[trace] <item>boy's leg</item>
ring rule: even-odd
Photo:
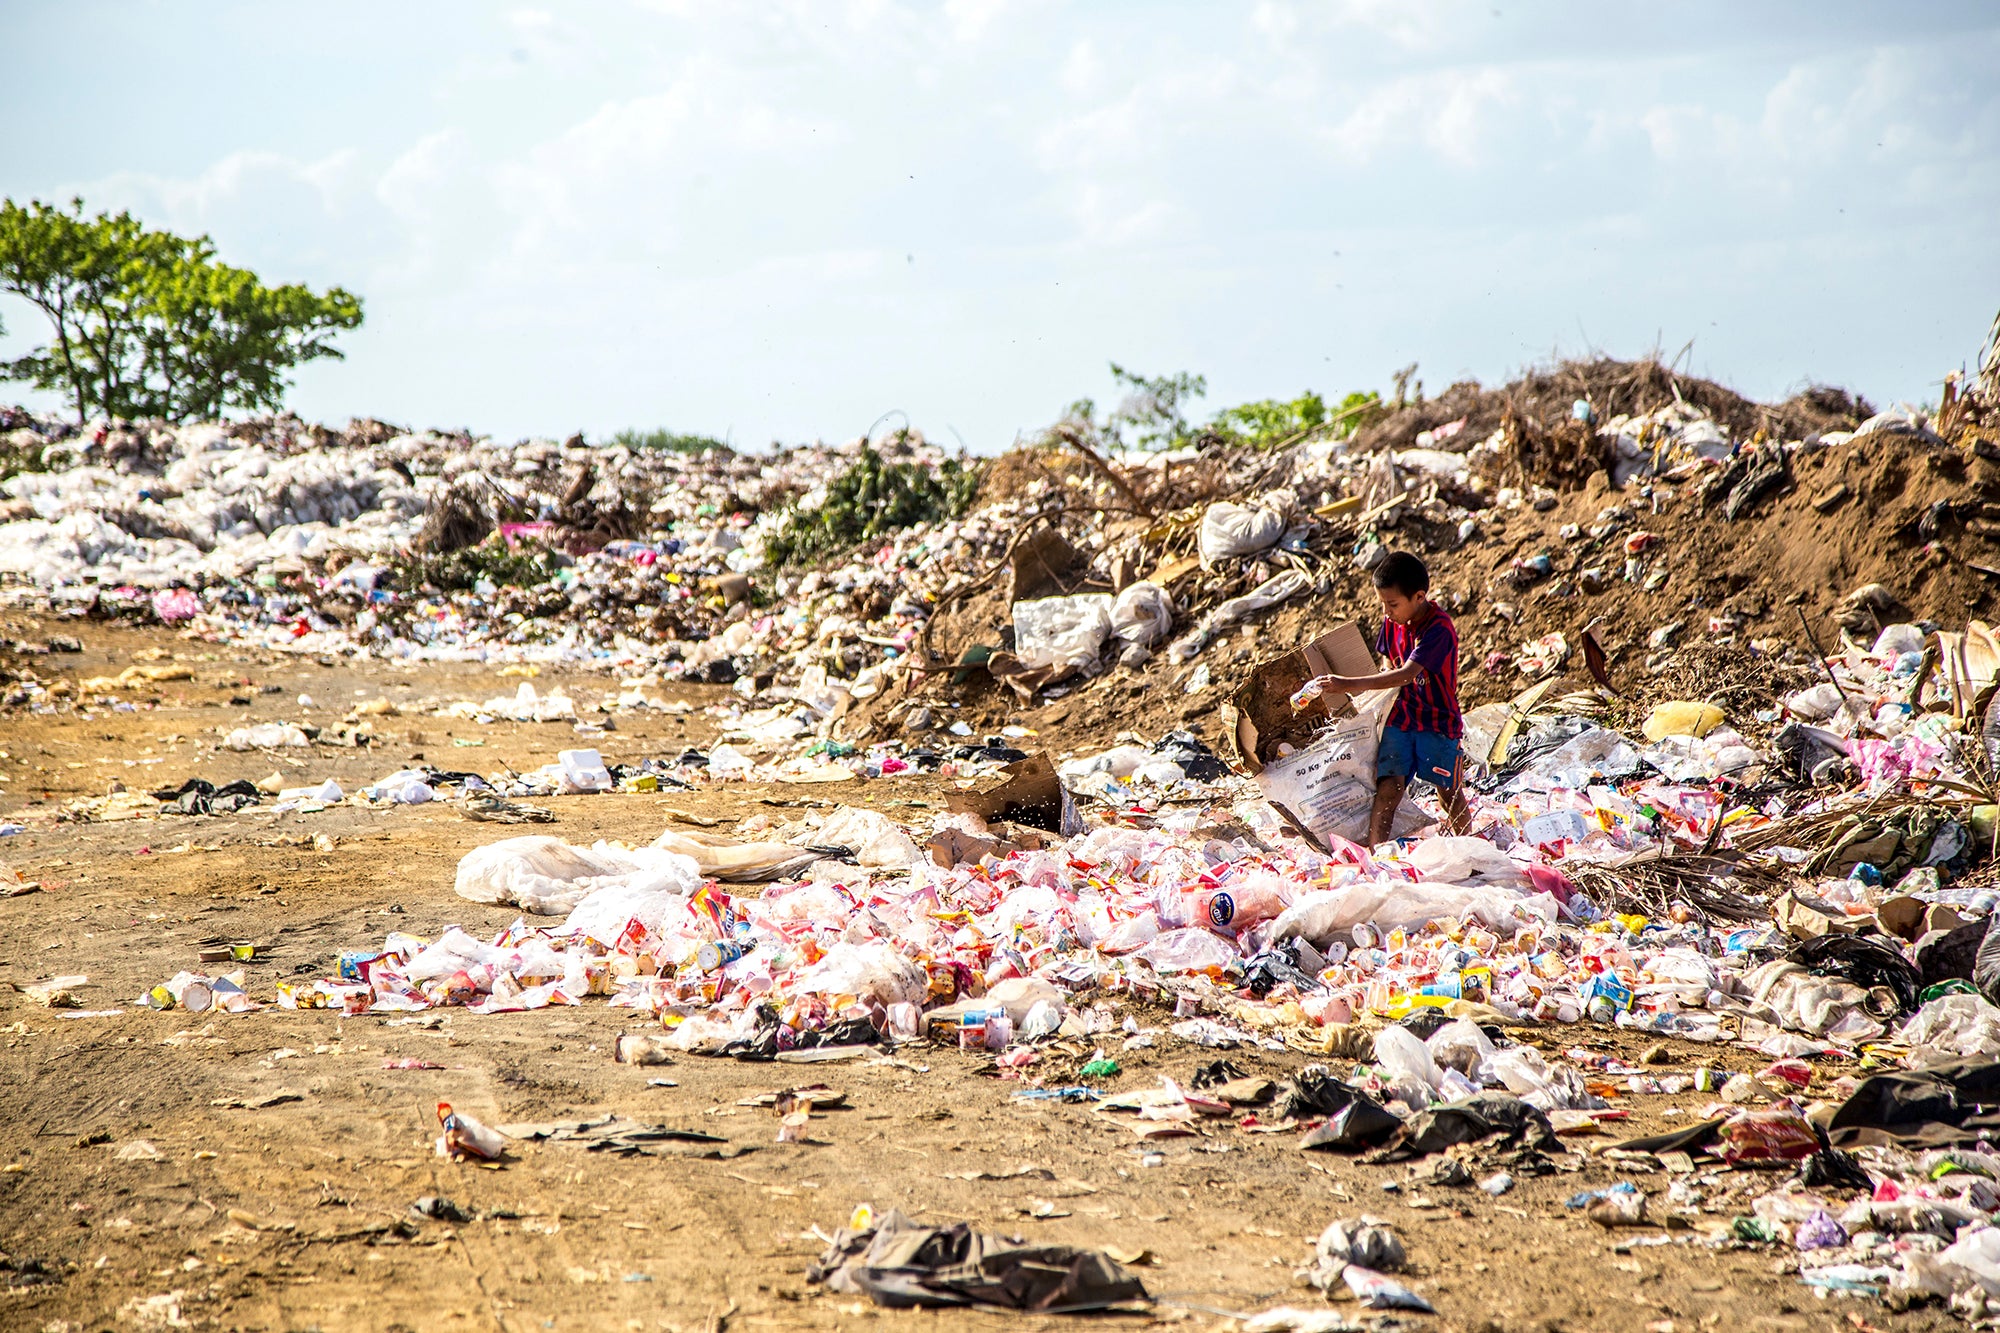
[[[1416,775],[1436,789],[1445,814],[1448,831],[1457,836],[1465,836],[1470,830],[1470,813],[1463,792],[1463,762],[1460,742],[1448,737],[1427,734],[1419,738]]]
[[[1399,776],[1378,776],[1370,817],[1370,847],[1378,846],[1389,840],[1396,812],[1405,793],[1408,780]]]
[[[1471,818],[1461,785],[1441,793],[1441,802],[1446,813],[1446,821],[1449,831],[1456,836],[1466,836],[1470,830]]]
[[[1371,809],[1369,830],[1370,846],[1379,846],[1389,839],[1396,811],[1412,774],[1417,771],[1417,734],[1392,726],[1385,726],[1378,743],[1377,760],[1377,784]]]

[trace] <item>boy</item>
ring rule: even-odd
[[[1451,618],[1428,597],[1429,575],[1423,563],[1410,553],[1392,552],[1374,570],[1373,581],[1386,616],[1374,650],[1394,664],[1390,670],[1367,677],[1325,676],[1324,685],[1350,694],[1394,686],[1400,689],[1385,724],[1378,749],[1376,790],[1370,817],[1371,846],[1388,841],[1395,814],[1410,779],[1427,782],[1438,792],[1450,831],[1461,836],[1469,831],[1470,817],[1461,788],[1463,716],[1457,696],[1459,638]]]

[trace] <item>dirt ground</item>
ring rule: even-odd
[[[1613,1140],[1580,1138],[1566,1168],[1497,1197],[1334,1155],[1301,1153],[1296,1136],[1212,1125],[1203,1136],[1147,1144],[1165,1163],[1148,1167],[1131,1129],[1083,1106],[1016,1101],[987,1058],[916,1044],[885,1060],[804,1067],[688,1057],[666,1068],[614,1064],[611,1044],[634,1016],[601,1004],[487,1018],[454,1011],[407,1020],[276,1009],[238,1016],[149,1011],[72,1018],[0,987],[0,1329],[764,1329],[1058,1327],[1070,1319],[881,1310],[807,1286],[805,1267],[859,1204],[1039,1238],[1144,1251],[1155,1311],[1092,1318],[1092,1327],[1222,1327],[1229,1313],[1322,1301],[1293,1277],[1329,1220],[1366,1211],[1394,1221],[1411,1247],[1410,1283],[1441,1311],[1408,1323],[1451,1330],[1771,1329],[1948,1327],[1947,1314],[1816,1298],[1772,1247],[1711,1248],[1682,1230],[1602,1231],[1562,1205],[1573,1192],[1627,1178],[1663,1197],[1673,1177],[1588,1155]],[[255,942],[250,992],[269,1000],[279,979],[328,975],[339,950],[376,945],[391,928],[432,937],[451,922],[490,935],[515,916],[453,895],[454,863],[471,848],[520,831],[466,821],[448,806],[89,823],[55,822],[60,806],[122,781],[135,790],[284,773],[354,788],[419,757],[447,769],[530,768],[579,743],[624,762],[707,742],[717,725],[704,714],[621,716],[615,733],[580,743],[567,724],[479,724],[413,715],[379,720],[375,748],[216,755],[217,728],[302,716],[295,697],[310,693],[328,721],[359,697],[485,699],[516,687],[491,667],[327,663],[18,613],[0,619],[7,640],[80,634],[86,653],[33,660],[43,676],[114,674],[153,649],[194,670],[123,713],[0,714],[0,818],[25,824],[0,856],[44,891],[0,902],[0,984],[86,974],[85,1010],[108,1009],[196,962],[204,942]],[[646,842],[683,814],[732,821],[820,800],[862,803],[913,819],[942,800],[933,780],[553,799],[554,834]],[[708,1155],[618,1158],[559,1144],[521,1143],[497,1170],[442,1162],[431,1153],[438,1099],[492,1123],[618,1115],[726,1136]],[[848,1094],[849,1107],[814,1119],[807,1143],[777,1144],[775,1116],[740,1099],[821,1080]],[[1121,1051],[1112,1090],[1147,1086],[1216,1058],[1161,1031],[1151,1048]],[[1633,1134],[1689,1124],[1705,1097],[1627,1096]],[[1635,1056],[1640,1044],[1604,1028],[1529,1030],[1536,1045]],[[1708,1221],[1742,1212],[1775,1178],[1737,1172],[1706,1187]],[[1745,1051],[1672,1044],[1669,1071],[1764,1064]],[[444,1195],[478,1217],[460,1224],[411,1217],[412,1202]],[[1231,1058],[1272,1078],[1308,1062],[1305,1056],[1236,1051]],[[592,701],[614,682],[581,674],[540,676]],[[1064,1083],[1087,1051],[1030,1069]],[[1165,1027],[1166,1013],[1131,1010],[1144,1027]],[[385,1069],[411,1057],[443,1069]]]

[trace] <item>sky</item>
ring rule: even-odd
[[[1468,376],[1493,384],[1554,355],[1664,355],[1761,400],[1827,381],[1884,402],[1935,400],[1945,371],[1973,363],[2000,303],[2000,7],[1976,3],[1450,3],[1422,0],[1233,3],[853,0],[276,3],[0,0],[0,46],[21,54],[0,86],[0,194],[130,209],[153,225],[212,236],[223,258],[272,280],[347,287],[365,300],[366,325],[342,340],[347,359],[302,367],[289,405],[312,420],[358,416],[514,438],[661,426],[745,445],[852,438],[895,411],[941,442],[990,453],[1052,421],[1077,397],[1114,398],[1107,366],[1207,376],[1202,414],[1244,400],[1379,388],[1410,361],[1431,392]],[[0,357],[21,354],[46,336],[37,312],[0,297]],[[0,399],[55,404],[7,383]]]

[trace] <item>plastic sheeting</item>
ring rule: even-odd
[[[475,849],[460,860],[454,887],[459,896],[479,903],[515,905],[533,914],[552,915],[572,912],[599,890],[636,890],[642,895],[669,894],[685,898],[701,885],[700,868],[692,858],[658,848],[632,849],[601,841],[586,849],[550,836],[536,835],[509,839]]]

